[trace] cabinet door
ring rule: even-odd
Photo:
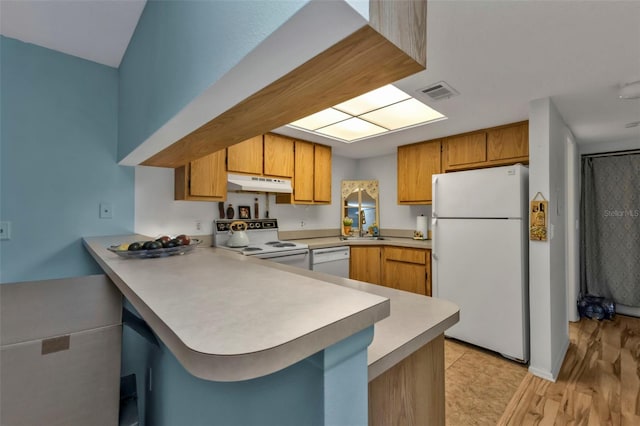
[[[236,172],[262,175],[263,171],[263,137],[260,135],[227,148],[227,170],[230,172]]]
[[[264,137],[264,175],[293,178],[294,173],[294,143],[293,139],[287,138],[279,135],[271,134],[266,134]]]
[[[424,295],[427,295],[426,286],[426,275],[424,265],[400,262],[398,261],[388,260],[384,262],[383,285],[396,289],[407,291]]]
[[[427,252],[423,249],[418,249],[395,247],[384,247],[382,269],[382,284],[389,287],[397,289],[427,295],[427,277],[426,262]]]
[[[331,171],[332,149],[328,146],[315,144],[314,149],[314,201],[330,203],[331,201]]]
[[[528,123],[519,124],[519,125],[490,130],[487,133],[487,155],[489,161],[514,160],[525,158],[529,156],[528,129]]]
[[[190,163],[190,174],[189,195],[195,197],[210,197],[223,200],[226,199],[227,189],[227,178],[225,168],[225,150],[223,149]]]
[[[358,247],[352,246],[350,250],[350,271],[349,278],[357,280],[377,284],[381,284],[381,247],[377,246]]]
[[[482,132],[448,138],[445,140],[443,161],[445,170],[466,168],[477,163],[481,163],[487,161],[486,148],[486,132]]]
[[[433,174],[441,173],[441,141],[434,141],[398,147],[397,156],[398,192],[398,203],[417,204],[427,204],[432,202],[432,191],[431,178]]]
[[[295,141],[295,159],[294,166],[295,170],[294,179],[294,201],[312,202],[314,193],[314,144],[309,142]]]

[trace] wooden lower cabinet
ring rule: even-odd
[[[374,426],[401,425],[440,426],[445,426],[444,342],[444,335],[441,334],[393,367],[369,382],[368,388],[369,392],[368,401],[369,425]]]
[[[381,257],[382,247],[378,246],[366,246],[358,247],[352,246],[350,249],[350,278],[357,280],[375,284],[381,284]]]
[[[362,281],[420,294],[431,296],[431,250],[390,246],[352,246],[350,257],[350,278]]]
[[[382,273],[382,284],[389,287],[397,289],[425,295],[431,295],[430,285],[428,285],[428,280],[430,273],[427,260],[430,256],[430,250],[385,246],[383,252]]]

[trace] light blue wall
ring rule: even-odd
[[[136,351],[126,351],[130,354],[123,359],[123,375],[135,373],[137,378],[138,408],[142,425],[166,426],[183,425],[269,426],[325,425],[330,426],[346,425],[363,426],[368,425],[368,382],[367,349],[373,338],[373,326],[361,331],[310,357],[287,368],[266,376],[241,382],[216,382],[199,379],[187,372],[164,344],[160,343],[160,347],[153,346],[129,328],[123,327],[123,346],[136,347]]]
[[[239,1],[217,0],[194,1],[188,0],[149,0],[144,10],[120,67],[120,98],[118,162],[130,153],[203,91],[218,80],[270,34],[310,0],[247,0]]]
[[[1,106],[0,163],[0,219],[12,222],[12,240],[0,242],[0,282],[28,281],[94,274],[102,272],[81,245],[82,236],[128,233],[133,232],[134,210],[134,168],[118,166],[116,162],[117,136],[117,95],[118,75],[115,69],[2,36],[0,40]],[[113,219],[99,219],[99,202],[110,202],[113,207]]]

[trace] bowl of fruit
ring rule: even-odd
[[[125,243],[109,247],[108,250],[124,258],[154,258],[185,254],[191,251],[201,243],[201,240],[196,239],[192,239],[182,233],[174,238],[167,236],[163,236],[151,241],[138,241],[130,243]]]

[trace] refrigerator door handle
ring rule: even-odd
[[[432,206],[432,217],[437,217],[436,208],[435,210],[437,197],[436,198],[437,188],[438,176],[432,176],[432,201],[433,199]]]

